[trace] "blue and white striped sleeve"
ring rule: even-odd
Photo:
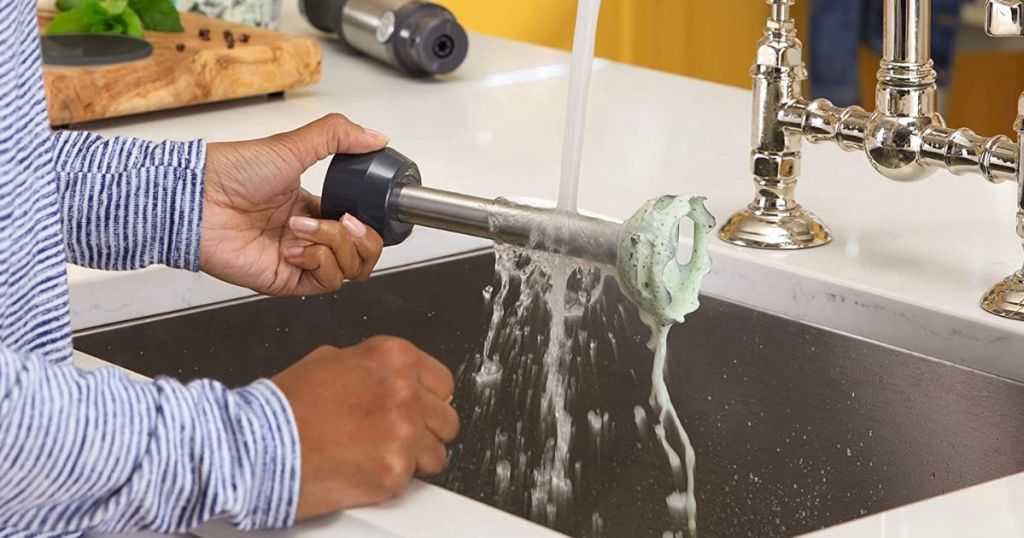
[[[118,137],[107,139],[92,133],[77,131],[59,131],[54,134],[54,159],[67,255],[70,262],[78,265],[109,270],[130,270],[157,264],[194,271],[199,270],[199,248],[205,174],[206,144],[202,141],[157,143],[144,140]]]
[[[209,380],[184,385],[166,378],[149,383],[132,380],[114,367],[87,373],[67,364],[55,365],[39,357],[18,355],[0,347],[0,535],[74,535],[84,532],[182,532],[213,519],[225,519],[242,529],[278,528],[293,524],[298,496],[299,460],[297,432],[286,399],[271,382],[264,380],[234,391]]]

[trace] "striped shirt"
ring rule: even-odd
[[[281,527],[293,523],[298,496],[299,456],[297,430],[286,400],[271,382],[264,380],[234,391],[208,379],[185,385],[170,379],[136,383],[114,368],[87,373],[72,366],[66,262],[102,269],[125,270],[160,264],[197,272],[206,146],[201,141],[156,143],[130,139],[109,139],[82,132],[51,132],[47,120],[36,19],[36,0],[0,0],[0,457],[0,537],[78,536],[88,532],[181,532],[212,519],[225,519],[242,529]]]

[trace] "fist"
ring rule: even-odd
[[[435,474],[444,470],[447,462],[446,444],[455,438],[459,427],[458,417],[450,402],[454,387],[453,376],[446,367],[405,340],[388,337],[374,337],[358,345],[344,349],[321,347],[272,379],[287,397],[298,425],[301,447],[302,467],[298,518],[303,519],[343,509],[379,502],[399,495],[416,474]]]

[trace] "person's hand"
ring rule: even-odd
[[[339,114],[332,114],[294,131],[252,141],[208,144],[207,153],[205,199],[200,250],[200,266],[202,270],[220,279],[270,295],[292,295],[324,293],[338,289],[345,280],[367,279],[381,254],[382,241],[378,234],[349,215],[339,221],[319,219],[319,199],[300,187],[300,175],[318,161],[337,153],[364,153],[381,149],[388,143],[385,136],[354,124]]]
[[[443,471],[447,462],[446,443],[455,438],[459,427],[458,416],[449,403],[454,389],[453,376],[445,366],[404,340],[387,337],[376,337],[344,350],[323,346],[272,379],[288,399],[297,423],[301,446],[301,479],[298,518],[304,519],[343,509],[380,502],[399,495],[415,474],[435,474]]]

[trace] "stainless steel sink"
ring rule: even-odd
[[[789,536],[828,526],[1024,470],[1024,419],[1024,385],[712,298],[705,298],[701,309],[670,335],[669,389],[697,453],[698,527],[702,536]],[[348,285],[338,294],[305,298],[255,299],[80,334],[75,348],[149,376],[213,377],[235,386],[276,372],[320,344],[349,345],[376,333],[405,336],[458,371],[479,350],[490,314],[480,291],[494,279],[492,254],[481,254],[382,274],[366,283]],[[592,514],[601,514],[604,536],[660,536],[669,525],[665,498],[671,488],[668,466],[647,435],[635,426],[634,407],[647,401],[651,355],[644,345],[647,331],[614,285],[606,285],[597,307],[616,326],[610,337],[586,315],[582,321],[597,342],[596,361],[576,365],[576,424],[585,426],[589,409],[608,411],[614,433],[598,455],[590,442],[577,442],[573,458],[584,466],[573,514],[562,514],[556,528],[576,536],[593,536]],[[525,497],[496,491],[493,462],[487,460],[497,423],[516,421],[535,411],[513,406],[465,429],[453,453],[452,470],[436,482],[521,516],[528,514]],[[466,381],[471,368],[464,368],[455,403],[466,424],[474,410],[473,384]]]

